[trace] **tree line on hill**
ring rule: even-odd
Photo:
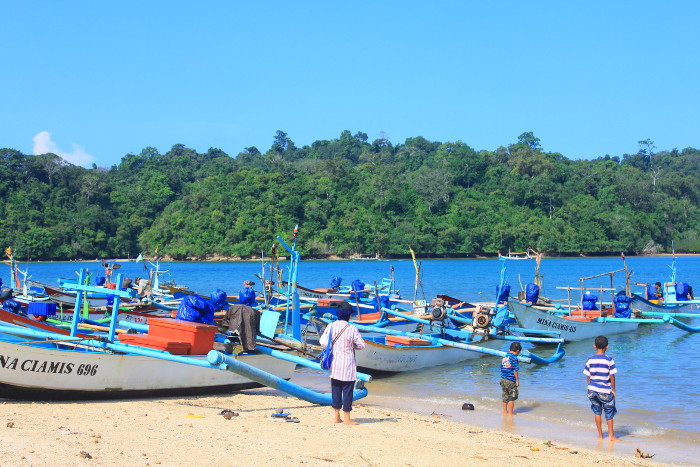
[[[287,239],[294,225],[300,225],[299,249],[304,257],[348,256],[358,253],[378,253],[385,256],[406,256],[410,247],[422,257],[462,256],[534,249],[549,255],[635,254],[669,252],[673,243],[677,252],[700,252],[700,186],[700,151],[692,148],[657,152],[652,140],[640,141],[637,153],[574,161],[558,153],[545,152],[532,132],[523,133],[515,143],[490,151],[477,151],[461,141],[440,143],[416,136],[394,146],[386,137],[369,142],[366,133],[345,131],[336,139],[319,141],[298,148],[286,133],[278,131],[266,153],[250,146],[234,157],[212,147],[204,154],[176,143],[165,155],[150,147],[123,157],[117,166],[87,169],[70,164],[54,154],[26,155],[14,149],[0,149],[0,240],[24,259],[51,260],[136,257],[139,253],[158,252],[173,259],[244,258],[268,253],[277,234]]]

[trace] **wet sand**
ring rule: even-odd
[[[351,415],[361,425],[353,426],[332,423],[332,410],[287,397],[271,389],[260,389],[225,395],[177,398],[81,402],[39,402],[3,401],[0,406],[3,441],[0,445],[0,462],[4,465],[154,465],[366,465],[396,465],[419,466],[448,465],[503,465],[570,466],[595,464],[616,466],[661,464],[629,455],[621,456],[549,441],[537,440],[495,429],[481,428],[453,421],[446,415],[414,413],[358,402]],[[298,419],[296,423],[270,417],[280,407]],[[237,413],[228,420],[220,414],[227,409]]]

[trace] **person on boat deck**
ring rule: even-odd
[[[693,290],[692,286],[689,285],[687,294],[688,300],[694,300]]]
[[[249,280],[245,280],[243,283],[244,288],[239,291],[239,303],[246,306],[255,307],[257,304],[256,297],[256,293],[252,287],[256,284]]]
[[[326,327],[320,339],[320,344],[324,347],[331,345],[333,349],[333,358],[330,371],[332,400],[332,407],[334,411],[334,422],[350,425],[359,424],[351,419],[350,414],[352,407],[353,390],[357,374],[355,355],[355,351],[365,347],[365,343],[357,329],[348,322],[353,310],[350,304],[343,301],[336,311],[338,319]],[[329,333],[332,333],[333,340],[329,343]],[[341,407],[343,411],[343,418],[341,421],[340,412]]]
[[[654,295],[649,298],[651,300],[657,300],[662,301],[663,299],[663,291],[662,286],[660,282],[657,282],[653,285],[655,285],[655,290],[653,294]]]

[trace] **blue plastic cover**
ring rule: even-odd
[[[498,328],[502,328],[509,323],[510,318],[509,317],[510,312],[508,306],[502,306],[498,308],[496,315],[493,318],[491,322],[492,325]]]
[[[598,309],[596,305],[599,299],[598,296],[591,294],[590,292],[586,292],[583,296],[582,301],[582,306],[583,310],[596,310]]]
[[[377,296],[373,297],[371,304],[375,307],[375,311],[380,312],[382,307],[383,308],[390,308],[389,297],[390,296],[384,295],[379,295],[379,302],[377,302]]]
[[[105,285],[106,279],[104,276],[97,276],[95,280],[96,285],[101,287]]]
[[[626,296],[624,292],[620,290],[617,294],[614,299],[614,304],[615,310],[614,317],[619,318],[628,318],[631,316],[632,312],[630,305],[632,298]]]
[[[245,305],[253,307],[257,305],[256,297],[256,293],[252,287],[243,287],[245,288],[239,291],[239,303]]]
[[[532,283],[528,283],[525,288],[526,294],[526,301],[535,304],[538,300],[539,296],[540,288],[537,284]]]
[[[507,302],[510,294],[511,286],[508,284],[504,284],[501,290],[500,285],[496,285],[496,293],[498,294],[498,298],[497,299],[498,303]],[[499,290],[500,288],[500,292],[499,294]]]
[[[351,287],[353,291],[364,290],[365,288],[365,283],[360,280],[361,279],[357,279],[352,282],[352,286]],[[352,298],[358,298],[362,296],[362,293],[351,293],[350,296]]]
[[[227,309],[229,305],[227,301],[227,296],[226,292],[220,289],[216,289],[215,291],[211,293],[210,298],[210,302],[215,310],[220,310]]]
[[[40,316],[50,316],[56,314],[57,307],[56,303],[50,302],[31,302],[28,306],[28,314]]]
[[[333,277],[331,280],[331,288],[339,288],[342,282],[342,278],[340,277]]]
[[[211,303],[198,295],[187,295],[180,303],[176,317],[176,319],[213,325],[214,323],[214,309]]]
[[[689,290],[689,286],[687,283],[683,282],[678,282],[675,286],[676,300],[679,301],[686,301],[690,298],[688,296]]]
[[[657,291],[656,286],[654,283],[649,283],[651,284],[647,284],[647,299],[650,300],[658,300],[663,298],[664,297],[659,297],[656,295]]]
[[[2,304],[2,309],[9,312],[17,314],[23,314],[21,305],[16,301],[15,300],[7,299],[9,300],[5,300]]]

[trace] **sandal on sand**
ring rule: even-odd
[[[296,417],[289,417],[285,420],[288,422],[296,423],[300,423],[299,419]]]

